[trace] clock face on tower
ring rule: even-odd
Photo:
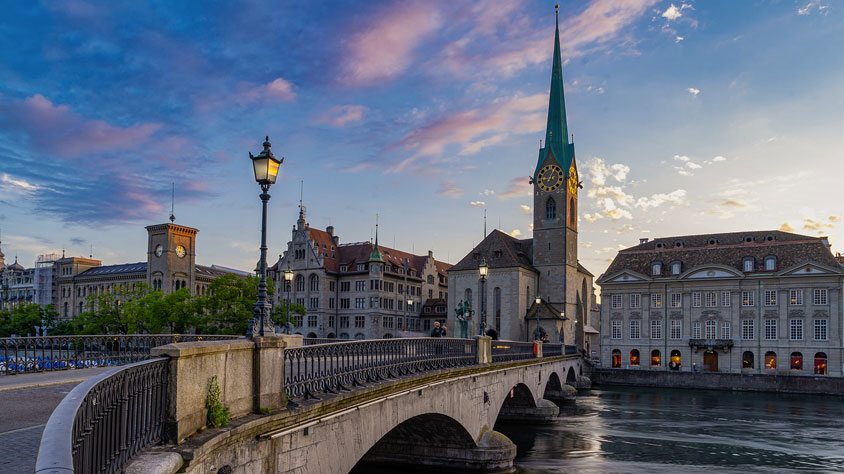
[[[536,180],[538,186],[542,191],[549,192],[554,191],[560,187],[563,181],[563,171],[558,165],[547,165],[541,169],[538,174]]]
[[[156,257],[161,257],[163,253],[163,246],[159,244],[155,248],[154,253]]]
[[[575,168],[573,164],[569,172],[568,189],[570,194],[576,196],[579,183],[578,184],[577,173]]]
[[[180,245],[178,246],[177,246],[175,250],[176,254],[179,258],[183,258],[186,254],[186,251],[184,247]]]

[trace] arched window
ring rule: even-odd
[[[305,280],[303,276],[299,274],[296,278],[296,291],[304,291],[305,287]]]
[[[764,261],[765,269],[767,271],[774,271],[776,268],[776,257],[772,256],[767,256]]]
[[[69,306],[68,302],[66,302],[64,303],[64,307],[63,314],[66,319],[67,318],[69,317]]]
[[[573,197],[571,200],[570,198],[569,217],[570,225],[574,226],[576,224],[577,216],[576,217],[575,201]]]
[[[319,291],[319,277],[315,274],[314,274],[309,277],[309,287],[310,291]]]
[[[79,313],[81,314],[83,311],[83,302],[79,302]]]
[[[630,351],[630,365],[633,366],[639,366],[640,364],[640,355],[639,350],[635,349],[634,349]]]
[[[620,368],[621,366],[621,351],[615,348],[612,352],[612,368]]]
[[[742,369],[754,369],[754,356],[753,352],[749,351],[744,351],[742,358]]]
[[[814,375],[827,375],[827,358],[826,353],[820,352],[815,354],[814,359]]]
[[[671,274],[674,275],[679,275],[681,271],[681,262],[677,261],[671,263]]]
[[[344,339],[348,340],[349,338],[349,334],[344,332],[340,334],[340,339]]]
[[[652,265],[652,275],[657,276],[657,275],[661,275],[662,263],[660,262],[653,262]]]
[[[391,333],[387,333],[382,336],[383,339],[389,339],[393,338],[393,337]]]
[[[803,358],[802,353],[798,352],[792,352],[790,359],[790,370],[803,370]]]
[[[290,292],[292,289],[292,281],[288,281],[284,280],[283,283],[283,291],[288,292]]]
[[[472,299],[472,292],[471,288],[467,288],[464,293],[464,302],[468,304],[470,308],[473,308]]]
[[[659,350],[653,350],[651,354],[651,366],[660,366],[661,364],[661,354]]]
[[[493,297],[494,307],[495,327],[500,334],[501,330],[501,291],[500,287],[495,287]]]
[[[556,219],[556,203],[553,197],[549,197],[546,203],[546,219]]]
[[[681,352],[675,349],[671,351],[670,358],[670,368],[673,370],[679,370],[681,366]]]
[[[770,351],[765,353],[765,363],[764,368],[768,370],[777,370],[777,361],[776,352]]]
[[[427,280],[428,284],[434,284],[434,279],[433,275],[428,275]]]
[[[365,335],[362,333],[356,333],[354,337],[357,340],[361,340],[365,339]]]

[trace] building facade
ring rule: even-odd
[[[431,301],[447,299],[448,284],[446,271],[451,266],[435,259],[431,250],[425,255],[417,255],[381,246],[376,242],[341,243],[332,226],[322,230],[311,227],[305,220],[304,208],[300,208],[299,216],[285,251],[267,272],[275,287],[274,300],[276,304],[286,300],[303,305],[307,310],[305,315],[292,318],[294,332],[308,337],[360,339],[417,336],[426,334],[437,315],[423,312],[423,307],[431,307]],[[293,280],[286,286],[283,274],[288,269],[293,272]]]
[[[601,365],[610,368],[635,368],[643,370],[706,371],[757,374],[820,375],[842,376],[842,352],[844,268],[832,254],[827,239],[776,231],[758,231],[661,238],[651,241],[643,238],[639,245],[620,251],[607,270],[598,280],[602,290],[602,346]]]
[[[544,147],[540,148],[537,160],[529,164],[534,175],[531,179],[533,199],[533,239],[516,239],[498,230],[490,233],[449,271],[449,321],[453,327],[458,324],[456,310],[457,306],[473,308],[472,334],[479,332],[479,318],[485,315],[485,326],[495,330],[500,338],[515,340],[532,340],[538,335],[547,335],[552,342],[573,345],[586,349],[589,344],[585,336],[585,328],[592,303],[592,276],[578,261],[578,191],[582,184],[578,181],[574,145],[569,139],[565,107],[558,25],[555,36],[549,104]],[[479,277],[478,269],[482,262],[487,265],[488,275],[483,281]]]

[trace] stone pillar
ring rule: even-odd
[[[475,472],[492,473],[513,472],[513,461],[516,455],[516,446],[508,437],[496,431],[486,430],[481,436],[476,446],[452,445],[437,445],[429,440],[393,439],[380,441],[360,460],[359,465],[368,465],[389,467],[391,472],[401,472],[403,468],[423,468],[445,472]]]
[[[497,421],[501,422],[512,423],[547,424],[556,423],[559,413],[559,407],[552,402],[543,398],[538,400],[535,406],[522,406],[514,404],[505,404],[500,410]]]
[[[569,385],[562,385],[559,390],[546,389],[544,396],[544,398],[556,404],[575,402],[577,395],[577,390],[573,387]]]
[[[488,364],[492,362],[491,345],[492,338],[488,336],[475,336],[477,343],[478,348],[477,355],[477,363],[480,365]]]
[[[253,412],[258,413],[268,413],[285,407],[287,403],[283,388],[284,383],[283,356],[285,341],[281,338],[272,336],[266,337],[252,337],[254,344],[252,371],[253,401]]]
[[[534,344],[534,349],[535,357],[538,358],[542,358],[543,356],[543,343],[539,341],[535,341]]]

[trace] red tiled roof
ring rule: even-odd
[[[338,254],[339,249],[337,247],[332,237],[328,232],[310,227],[307,227],[309,238],[313,242],[321,257],[323,257],[324,265],[327,271],[336,272],[339,270],[338,258],[340,257]]]

